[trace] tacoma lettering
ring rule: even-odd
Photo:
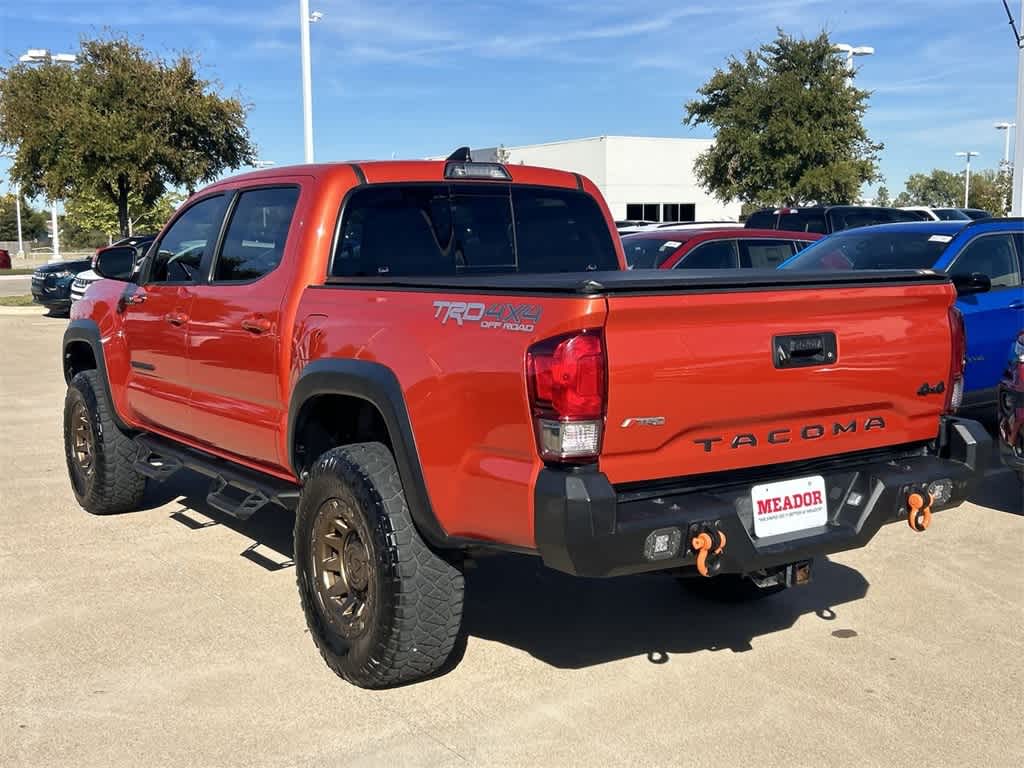
[[[711,453],[715,443],[728,442],[731,449],[746,447],[756,447],[759,443],[758,436],[753,433],[739,433],[727,439],[722,436],[718,436],[694,439],[693,443],[702,446],[704,453]],[[806,441],[822,439],[827,433],[826,426],[821,424],[803,425],[799,430],[799,438]],[[766,433],[766,440],[768,444],[779,445],[790,443],[793,430],[786,428],[772,429]],[[832,424],[832,436],[838,436],[857,432],[858,426],[857,419],[844,424],[839,422]],[[864,432],[885,429],[887,424],[882,416],[872,416],[864,419],[862,428]]]

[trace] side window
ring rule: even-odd
[[[171,226],[159,243],[153,256],[148,279],[152,283],[191,283],[197,281],[204,255],[215,245],[222,223],[227,201],[224,195],[217,195],[199,201],[186,210]]]
[[[974,273],[980,273],[988,276],[991,280],[993,290],[1002,288],[1017,287],[1021,285],[1020,271],[1010,234],[994,234],[980,237],[969,243],[948,271],[952,275],[964,275]]]
[[[737,267],[736,240],[717,240],[700,244],[692,251],[684,256],[680,262],[676,265],[675,269],[731,269]]]
[[[812,241],[798,240],[794,240],[792,244],[794,253],[801,251],[808,246],[811,245]]]
[[[739,239],[740,253],[740,266],[744,268],[767,269],[773,269],[794,254],[791,241],[787,240],[753,239]]]
[[[290,225],[299,194],[299,189],[295,187],[280,187],[250,190],[241,193],[233,211],[221,251],[216,261],[213,280],[217,282],[234,282],[255,280],[274,270],[281,261]]]
[[[455,262],[450,245],[452,234],[451,208],[447,187],[443,185],[417,185],[413,186],[356,190],[346,205],[343,227],[338,239],[331,272],[333,276],[354,277],[455,275]]]

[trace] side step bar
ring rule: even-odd
[[[221,512],[243,520],[250,518],[257,511],[269,503],[274,503],[293,511],[298,505],[299,487],[284,481],[232,463],[223,459],[153,435],[143,434],[134,439],[138,451],[135,466],[140,473],[161,483],[184,467],[210,478],[213,482],[206,500],[209,505]]]

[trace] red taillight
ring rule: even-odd
[[[527,371],[531,409],[534,417],[540,454],[546,460],[594,460],[599,453],[602,434],[606,387],[606,367],[603,341],[599,331],[582,331],[541,341],[530,347],[527,353]]]
[[[951,354],[949,384],[946,401],[946,412],[955,412],[960,406],[962,401],[964,384],[964,374],[966,362],[966,337],[963,316],[955,307],[950,307],[948,314],[951,332]]]

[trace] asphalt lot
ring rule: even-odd
[[[545,570],[529,558],[507,556],[484,561],[468,575],[465,654],[452,671],[431,681],[381,693],[359,690],[332,676],[305,631],[290,564],[291,516],[265,510],[244,524],[206,508],[204,484],[189,480],[150,492],[149,510],[99,519],[77,508],[67,482],[59,432],[64,386],[59,370],[59,341],[65,323],[37,310],[0,309],[0,403],[4,409],[0,465],[0,766],[230,766],[421,765],[1018,766],[1024,764],[1024,512],[1020,486],[1010,472],[993,469],[973,503],[937,516],[930,531],[917,536],[904,525],[887,526],[867,548],[818,563],[813,584],[750,606],[728,607],[701,603],[664,576],[583,582]]]

